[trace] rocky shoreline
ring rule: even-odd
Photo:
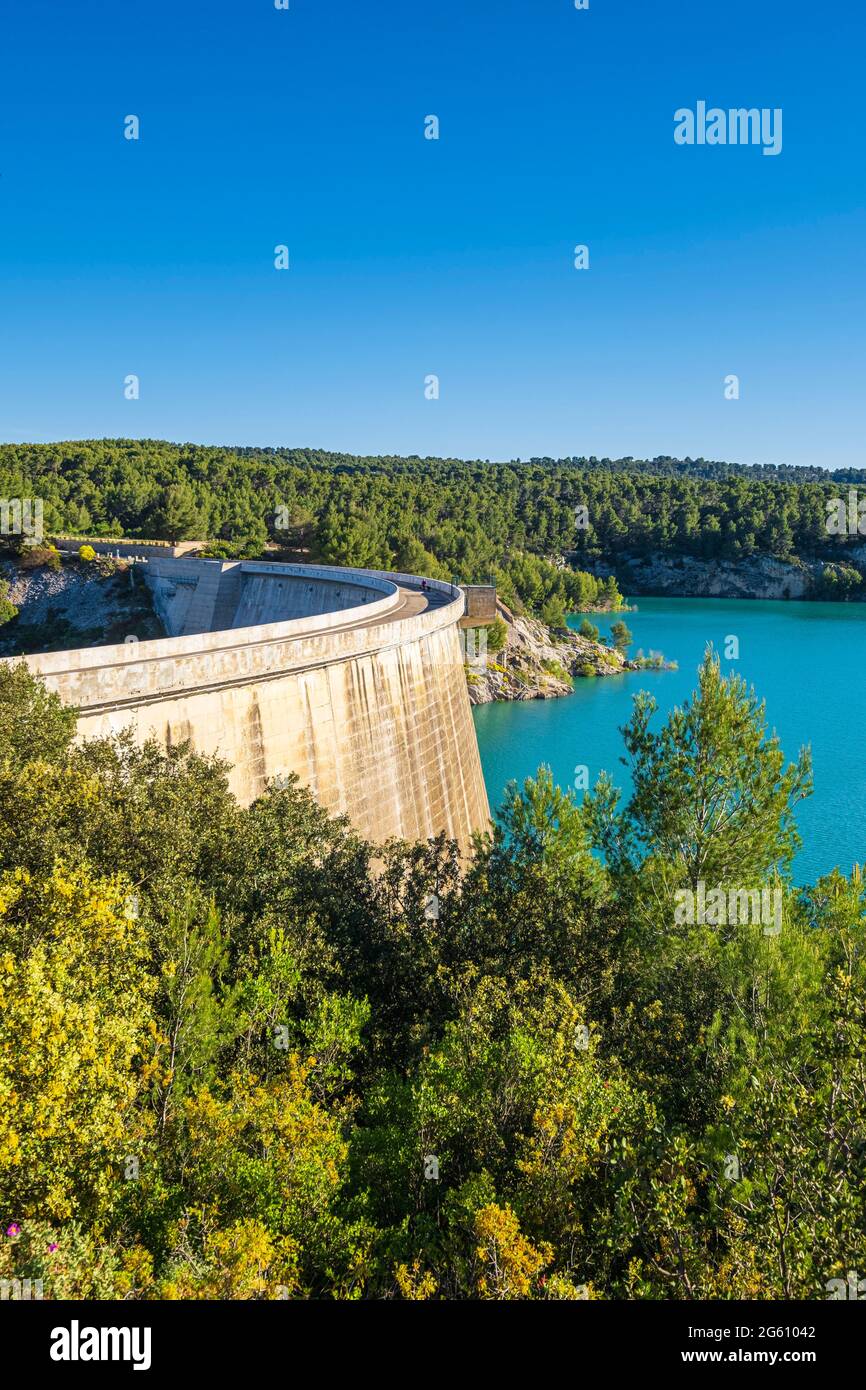
[[[580,560],[580,566],[603,579],[614,573],[623,592],[637,596],[798,600],[836,598],[833,574],[841,570],[855,577],[866,569],[866,546],[858,546],[840,556],[838,560],[810,559],[783,560],[768,556],[757,556],[736,560],[704,560],[693,556],[637,555],[624,552],[612,562]],[[859,581],[840,590],[838,596],[858,601],[866,598],[866,584]]]
[[[624,551],[613,563],[572,555],[548,558],[575,564],[603,579],[615,575],[622,592],[638,597],[679,597],[770,600],[830,600],[866,601],[866,545],[858,545],[833,561],[818,558],[783,560],[761,554],[738,560],[706,560],[691,556],[638,555]],[[575,678],[592,676],[603,677],[651,668],[671,669],[676,663],[626,659],[619,651],[567,629],[550,629],[537,619],[514,616],[501,602],[497,608],[508,632],[503,650],[488,655],[485,669],[467,661],[467,678],[471,705],[502,701],[552,698],[572,693]]]
[[[488,652],[485,663],[467,660],[466,670],[470,702],[474,706],[497,701],[547,699],[572,694],[575,678],[618,676],[624,672],[648,669],[645,662],[627,659],[617,650],[567,629],[550,629],[538,619],[514,616],[501,602],[497,607],[506,628],[506,641],[501,651]],[[656,669],[671,669],[671,663],[665,663]]]

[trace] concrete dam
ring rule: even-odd
[[[138,741],[154,738],[167,748],[188,740],[197,752],[217,755],[231,764],[230,787],[241,803],[250,804],[272,780],[294,773],[328,812],[348,815],[355,827],[374,844],[395,836],[414,841],[445,832],[468,851],[473,831],[487,828],[489,811],[466,684],[459,628],[493,621],[496,600],[492,590],[468,590],[408,575],[310,565],[159,558],[141,565],[167,638],[27,656],[27,667],[79,713],[78,734],[93,738],[131,727]]]

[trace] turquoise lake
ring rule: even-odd
[[[656,650],[680,664],[676,672],[632,672],[616,677],[577,679],[573,695],[557,699],[501,703],[475,708],[474,717],[491,808],[498,807],[507,781],[532,775],[545,762],[562,788],[574,786],[576,765],[588,766],[590,787],[604,769],[627,794],[629,783],[628,770],[619,760],[625,751],[619,729],[630,716],[633,695],[642,688],[653,693],[659,705],[656,724],[691,694],[705,646],[711,642],[722,657],[722,671],[739,673],[766,703],[767,727],[778,732],[787,761],[793,760],[802,745],[812,746],[814,794],[795,809],[803,846],[793,867],[796,882],[808,883],[837,866],[845,872],[866,859],[866,605],[658,598],[632,600],[639,610],[623,615],[635,638],[631,652]],[[739,660],[724,660],[725,641],[730,634],[739,638]],[[604,636],[617,615],[589,615]],[[578,628],[580,615],[569,623]]]

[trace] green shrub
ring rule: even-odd
[[[56,547],[50,544],[40,545],[24,546],[17,557],[20,568],[27,570],[43,568],[59,571],[61,566],[61,557]]]
[[[563,601],[557,596],[553,596],[543,604],[541,611],[541,619],[549,628],[566,628],[566,616]]]
[[[487,637],[487,652],[496,653],[502,650],[506,644],[508,632],[506,623],[498,616],[495,621],[486,627]]]
[[[573,684],[572,678],[569,673],[559,661],[552,659],[546,659],[542,661],[542,668],[547,674],[560,681],[569,685]]]
[[[209,542],[197,552],[198,558],[230,559],[237,558],[238,546],[231,542],[223,540]]]
[[[0,626],[2,626],[10,621],[18,615],[19,610],[8,598],[9,585],[6,581],[0,580]]]
[[[610,637],[613,644],[618,651],[626,656],[629,647],[633,639],[633,635],[631,631],[623,621],[619,620],[611,626]]]

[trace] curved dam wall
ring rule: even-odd
[[[151,591],[155,608],[169,636],[175,637],[262,625],[288,620],[329,615],[346,609],[375,603],[397,586],[370,574],[359,581],[353,572],[322,566],[280,565],[250,562],[197,561],[195,565],[169,558],[149,562],[145,579]]]
[[[140,741],[152,737],[168,748],[188,739],[198,752],[216,754],[231,763],[230,787],[244,805],[261,795],[269,781],[294,772],[331,813],[345,813],[366,837],[377,844],[394,835],[414,841],[445,831],[467,851],[474,830],[487,828],[489,811],[467,691],[458,627],[464,612],[464,593],[448,584],[406,576],[322,567],[168,559],[148,562],[146,578],[167,631],[178,634],[159,640],[30,656],[26,664],[79,713],[78,730],[86,738],[131,728]]]

